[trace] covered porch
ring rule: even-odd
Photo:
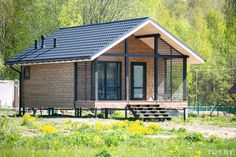
[[[154,34],[142,35],[134,34],[107,51],[90,62],[84,63],[84,69],[88,71],[88,68],[91,68],[89,76],[85,78],[77,78],[85,81],[81,84],[92,84],[77,92],[79,97],[75,102],[75,108],[95,108],[99,109],[103,108],[120,109],[125,109],[127,105],[137,105],[156,104],[166,108],[177,109],[182,109],[187,107],[187,86],[186,82],[187,74],[187,60],[188,56],[182,54],[161,38],[160,34]],[[80,76],[81,66],[77,66],[80,70],[77,75]]]

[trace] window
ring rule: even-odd
[[[98,65],[98,99],[103,100],[117,100],[121,99],[121,63],[119,62],[99,62]]]
[[[24,79],[26,80],[30,79],[30,68],[31,67],[28,66],[24,67],[23,74]]]

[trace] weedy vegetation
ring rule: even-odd
[[[212,137],[206,138],[203,134],[197,133],[190,133],[184,128],[165,130],[157,123],[145,123],[139,120],[135,121],[117,121],[110,123],[104,123],[98,121],[94,124],[74,122],[69,119],[59,123],[45,120],[47,119],[34,117],[26,114],[21,118],[11,118],[4,116],[0,117],[0,156],[5,156],[9,157],[14,156],[24,157],[25,156],[47,157],[56,156],[75,156],[108,157],[126,157],[149,156],[154,157],[158,156],[167,157],[177,156],[184,157],[184,156],[189,157],[213,156],[209,151],[216,150],[223,150],[214,155],[225,157],[223,156],[235,155],[235,151],[236,139],[221,139],[218,137]],[[171,138],[165,139],[160,136],[171,135]],[[229,150],[231,154],[225,152],[225,150]]]

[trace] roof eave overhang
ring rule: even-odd
[[[82,57],[73,57],[69,58],[53,59],[37,60],[31,60],[16,62],[18,61],[14,62],[7,61],[6,60],[5,65],[13,66],[11,65],[28,65],[43,64],[48,64],[63,63],[79,62],[84,61],[91,61],[91,57],[89,56],[84,56]]]

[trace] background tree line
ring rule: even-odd
[[[139,0],[0,0],[0,79],[18,79],[17,73],[4,66],[4,61],[28,47],[32,45],[35,39],[39,39],[42,34],[49,34],[61,27],[95,23],[148,16],[153,18],[196,51],[206,59],[206,64],[200,65],[193,65],[188,67],[188,84],[190,102],[194,104],[196,100],[202,100],[207,104],[211,104],[219,100],[226,103],[232,102],[232,98],[227,95],[227,92],[234,81],[236,81],[236,70],[211,70],[207,71],[206,69],[225,69],[236,68],[236,1],[232,0]]]

